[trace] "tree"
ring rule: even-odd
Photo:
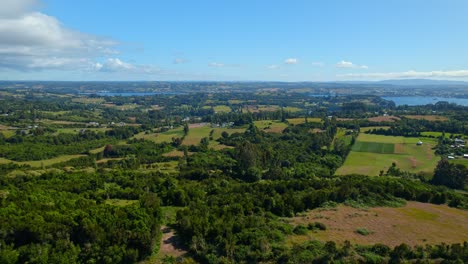
[[[189,131],[189,127],[187,123],[185,123],[183,128],[184,134],[184,136],[187,136]]]
[[[434,172],[434,176],[430,183],[437,185],[443,185],[452,188],[459,189],[463,189],[467,185],[468,177],[468,169],[464,165],[458,164],[454,164],[450,163],[447,159],[442,159],[438,164]]]

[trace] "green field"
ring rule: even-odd
[[[44,166],[48,166],[63,162],[69,161],[69,160],[85,156],[86,155],[82,155],[78,154],[76,155],[64,155],[49,159],[43,160],[30,161],[18,162],[10,160],[4,158],[0,158],[0,164],[11,163],[15,163],[21,165],[31,165],[29,166],[38,168]]]
[[[183,137],[183,129],[184,128],[180,127],[165,132],[159,133],[149,133],[143,132],[138,134],[134,136],[134,138],[139,139],[143,139],[152,141],[156,143],[171,142],[173,137]]]
[[[281,133],[287,126],[287,124],[285,123],[274,120],[262,120],[260,121],[254,121],[254,123],[257,128],[266,132],[277,133]]]
[[[301,118],[291,118],[285,120],[289,121],[287,122],[293,125],[301,124],[305,123],[305,118],[303,117],[299,117]],[[309,117],[307,119],[308,122],[322,123],[322,119],[321,118],[317,118]]]
[[[357,141],[352,147],[352,151],[359,152],[367,152],[383,154],[393,154],[395,146],[391,143],[370,142],[361,141]]]
[[[378,175],[382,169],[385,173],[394,161],[400,169],[414,173],[421,172],[428,175],[432,173],[440,158],[434,154],[433,148],[436,144],[435,139],[423,139],[423,146],[417,146],[418,138],[399,137],[365,134],[361,133],[358,137],[356,142],[344,163],[335,173],[337,175],[358,174],[374,176]]]

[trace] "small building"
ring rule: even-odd
[[[419,146],[423,144],[423,142],[419,140],[417,143],[418,147]]]
[[[463,157],[464,158],[468,159],[468,154],[464,154]]]
[[[455,159],[455,157],[450,155],[446,158],[451,159]]]

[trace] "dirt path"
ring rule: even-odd
[[[177,258],[177,257],[181,257],[187,254],[187,251],[183,249],[183,247],[179,237],[178,237],[173,229],[169,227],[165,226],[164,225],[161,229],[163,234],[162,235],[161,243],[160,248],[158,255],[162,257],[167,256],[171,256]]]

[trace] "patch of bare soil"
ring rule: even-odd
[[[162,227],[162,233],[163,231],[161,242],[159,254],[163,257],[166,256],[171,256],[176,258],[186,256],[187,252],[183,247],[182,243],[180,239],[174,231],[174,230],[169,227],[165,226]]]

